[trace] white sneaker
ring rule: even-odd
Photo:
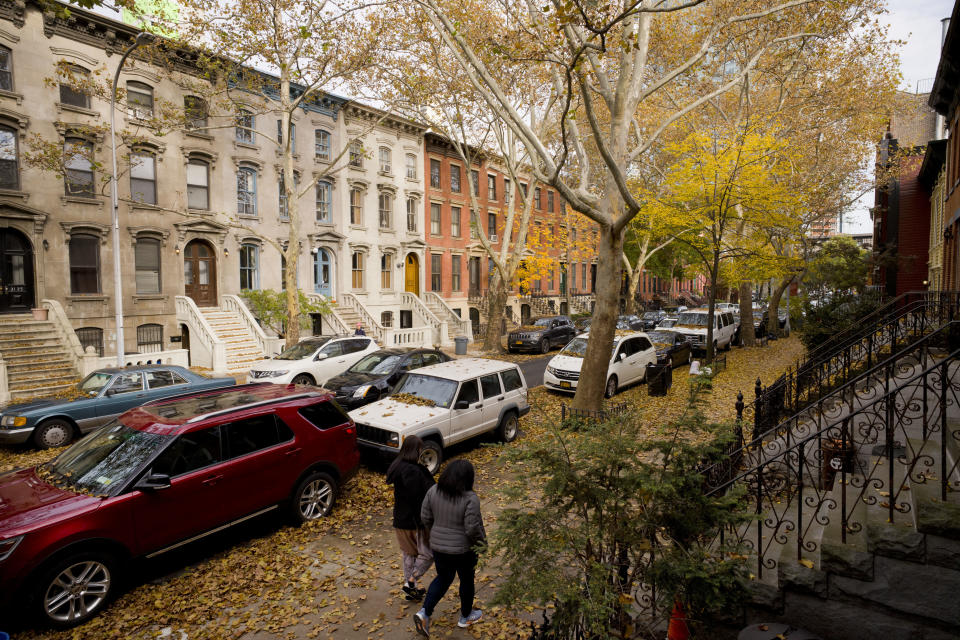
[[[425,614],[425,609],[421,608],[414,616],[414,624],[417,632],[425,637],[429,637],[430,618]]]
[[[461,616],[459,619],[458,624],[459,627],[464,628],[468,627],[478,621],[479,621],[482,616],[482,611],[478,609],[473,609],[469,615],[465,617]]]

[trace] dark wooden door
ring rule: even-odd
[[[184,253],[184,278],[185,294],[194,300],[197,305],[201,307],[217,306],[216,275],[216,262],[213,247],[204,241],[194,240],[187,244]]]
[[[22,233],[12,229],[0,229],[0,313],[23,313],[34,306],[33,257],[31,243]]]

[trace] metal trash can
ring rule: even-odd
[[[664,362],[651,363],[646,366],[646,378],[649,396],[666,396],[668,390],[672,385],[672,363],[668,360]]]
[[[466,355],[467,353],[468,338],[464,336],[458,336],[454,338],[455,346],[455,355]]]

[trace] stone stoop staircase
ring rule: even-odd
[[[241,320],[236,313],[216,307],[200,308],[202,314],[218,338],[225,343],[226,351],[227,371],[232,372],[240,372],[249,370],[252,366],[263,359],[264,353],[257,341]]]
[[[7,367],[8,385],[11,399],[21,400],[39,396],[48,396],[70,388],[80,377],[67,345],[63,344],[52,321],[37,321],[29,314],[0,315],[0,352]]]
[[[358,312],[346,306],[334,304],[333,308],[336,314],[347,328],[350,334],[354,332],[359,322],[367,336],[375,337],[375,331],[366,323]]]

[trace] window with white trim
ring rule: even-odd
[[[415,154],[406,154],[405,158],[406,162],[406,177],[413,180],[417,179],[418,172],[417,171],[417,160]]]
[[[317,160],[328,161],[331,159],[331,133],[322,129],[317,129],[315,132],[315,157]]]
[[[157,294],[161,293],[161,265],[160,240],[148,237],[138,237],[135,246],[135,278],[136,294]]]
[[[237,206],[239,215],[255,217],[257,214],[257,173],[255,168],[247,166],[240,166],[237,171]]]
[[[417,220],[418,216],[417,207],[417,200],[411,197],[406,199],[407,229],[408,232],[417,232]]]
[[[350,225],[361,225],[363,221],[363,199],[364,193],[362,189],[355,187],[350,190]]]
[[[208,162],[199,158],[190,158],[187,165],[187,192],[188,208],[198,210],[209,210],[209,172],[210,166]]]
[[[137,202],[153,205],[157,204],[156,165],[156,157],[150,152],[141,151],[130,154],[130,187],[131,199]]]
[[[332,188],[331,183],[324,181],[317,182],[315,191],[316,195],[316,218],[317,222],[329,224],[332,223]]]
[[[249,144],[254,144],[255,138],[254,130],[255,126],[255,118],[253,114],[247,110],[240,110],[236,118],[235,133],[235,137],[236,141]]]
[[[379,164],[381,173],[389,174],[392,173],[392,151],[387,147],[380,146],[379,151]]]
[[[240,249],[240,290],[255,290],[260,288],[259,281],[259,253],[260,249],[258,245],[251,243],[242,243]]]
[[[392,228],[392,216],[393,198],[390,193],[383,192],[379,194],[378,209],[379,207],[379,227],[382,229],[388,229]]]

